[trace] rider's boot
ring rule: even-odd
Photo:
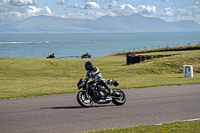
[[[110,95],[113,95],[113,91],[108,85],[108,88],[107,88],[109,92]]]
[[[105,83],[104,86],[109,92],[110,95],[113,95],[113,91],[109,86],[109,85]]]

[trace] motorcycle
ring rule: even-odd
[[[78,82],[77,85],[78,90],[80,90],[82,87],[82,90],[78,92],[77,96],[77,100],[79,104],[83,107],[90,107],[94,104],[93,103],[103,104],[107,104],[111,102],[115,104],[116,105],[122,105],[126,102],[126,98],[125,93],[121,90],[117,88],[112,89],[113,91],[113,93],[111,94],[107,91],[106,90],[104,86],[100,85],[99,85],[97,81],[92,81],[88,83],[86,82],[81,78]],[[107,81],[107,83],[109,86],[114,85],[116,88],[119,84],[119,83],[113,79],[111,79]]]

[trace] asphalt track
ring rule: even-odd
[[[0,100],[0,132],[3,133],[69,133],[79,133],[84,131],[101,129],[108,128],[118,128],[135,126],[140,125],[165,123],[169,122],[173,122],[179,120],[186,120],[191,119],[200,118],[200,84],[195,84],[193,85],[170,86],[162,87],[157,87],[136,89],[132,89],[124,90],[127,97],[127,101],[125,105],[121,106],[116,106],[111,103],[110,104],[102,105],[95,104],[95,106],[88,108],[82,108],[77,102],[75,93],[71,94],[67,94],[35,97],[11,99],[5,100]]]

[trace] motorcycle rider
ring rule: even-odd
[[[98,84],[103,86],[108,90],[111,95],[113,94],[113,90],[108,86],[110,85],[107,85],[106,80],[105,80],[100,72],[99,68],[98,67],[94,67],[94,65],[92,61],[87,61],[85,64],[85,68],[87,72],[86,77],[84,81],[87,82],[91,77],[92,79],[93,80],[91,84],[93,84],[96,80],[98,83]]]

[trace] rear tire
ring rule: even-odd
[[[122,105],[126,102],[126,98],[125,93],[121,90],[116,88],[114,89],[113,90],[114,95],[112,101],[115,105]]]
[[[83,91],[79,91],[77,95],[77,100],[79,104],[83,107],[91,107],[93,104],[93,100],[92,102],[90,95],[89,98],[86,98],[86,91],[82,90]]]

